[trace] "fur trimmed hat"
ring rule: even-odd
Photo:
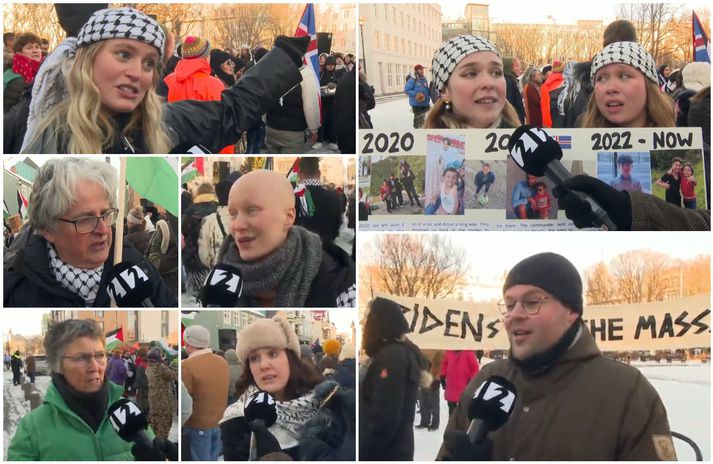
[[[582,281],[578,271],[572,263],[561,255],[549,252],[534,255],[524,259],[514,266],[507,275],[503,288],[503,293],[508,289],[518,284],[531,285],[542,289],[556,298],[571,310],[581,315],[583,311],[583,290]]]
[[[607,46],[593,58],[590,74],[591,82],[594,84],[596,72],[608,65],[617,63],[631,66],[643,73],[645,77],[654,83],[658,86],[658,73],[654,59],[638,42],[614,42]]]
[[[275,316],[270,319],[264,318],[256,320],[242,331],[238,335],[238,340],[236,349],[240,362],[247,364],[247,360],[250,353],[256,349],[261,348],[274,347],[291,350],[299,358],[301,355],[299,341],[294,329],[287,320],[279,316]]]
[[[492,52],[499,56],[500,54],[496,47],[489,41],[485,38],[473,35],[461,35],[444,42],[435,53],[432,62],[432,76],[438,91],[442,91],[455,68],[462,59],[473,53],[487,51]]]
[[[342,346],[338,340],[334,339],[325,340],[322,346],[325,354],[334,356],[338,356],[341,350]]]
[[[143,212],[143,207],[137,207],[132,209],[129,213],[126,218],[127,224],[132,225],[136,225],[141,224],[144,219]]]
[[[184,39],[181,53],[183,59],[203,58],[207,58],[210,53],[210,44],[208,40],[195,36],[188,36]]]

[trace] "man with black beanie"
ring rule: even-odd
[[[596,346],[595,340],[581,319],[583,311],[582,282],[578,271],[570,261],[555,253],[540,253],[524,259],[510,270],[503,287],[503,300],[500,305],[503,323],[511,345],[509,358],[485,365],[467,387],[448,423],[438,460],[594,460],[603,461],[626,460],[675,460],[676,456],[665,409],[658,393],[638,369],[604,357]],[[482,445],[472,446],[465,433],[470,423],[467,410],[477,388],[493,375],[503,376],[515,385],[517,394],[512,414],[500,429],[490,433]]]

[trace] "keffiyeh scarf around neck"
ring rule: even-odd
[[[221,250],[219,262],[235,266],[241,271],[244,282],[243,293],[249,297],[255,297],[261,294],[276,290],[275,302],[272,306],[279,307],[298,307],[303,306],[309,293],[312,282],[317,274],[322,260],[322,251],[321,240],[319,236],[299,226],[292,226],[283,245],[268,256],[258,261],[245,261],[240,257],[236,244],[232,237],[228,236]]]
[[[276,400],[277,420],[268,430],[274,435],[283,450],[299,446],[299,439],[304,425],[318,413],[320,401],[315,397],[314,392],[310,392],[293,400],[283,402]],[[239,417],[245,417],[244,410],[245,404],[252,395],[260,391],[255,385],[250,385],[246,391],[231,405],[226,409],[220,423]]]
[[[68,264],[61,260],[51,244],[47,242],[48,253],[50,270],[59,284],[64,288],[73,293],[78,295],[85,300],[86,306],[92,306],[98,292],[104,265],[98,267],[93,269],[82,269]]]

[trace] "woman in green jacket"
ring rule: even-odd
[[[96,321],[70,319],[57,324],[49,330],[43,341],[52,378],[42,405],[22,418],[11,441],[7,457],[7,461],[39,461],[43,460],[62,461],[101,461],[136,460],[131,450],[133,444],[124,440],[114,431],[107,415],[108,407],[121,397],[124,388],[104,378],[107,361],[103,331]]]

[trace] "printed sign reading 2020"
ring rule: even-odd
[[[401,133],[397,132],[391,132],[391,134],[372,132],[364,134],[363,139],[364,145],[361,154],[388,153],[410,152],[414,145],[414,135],[410,132]]]

